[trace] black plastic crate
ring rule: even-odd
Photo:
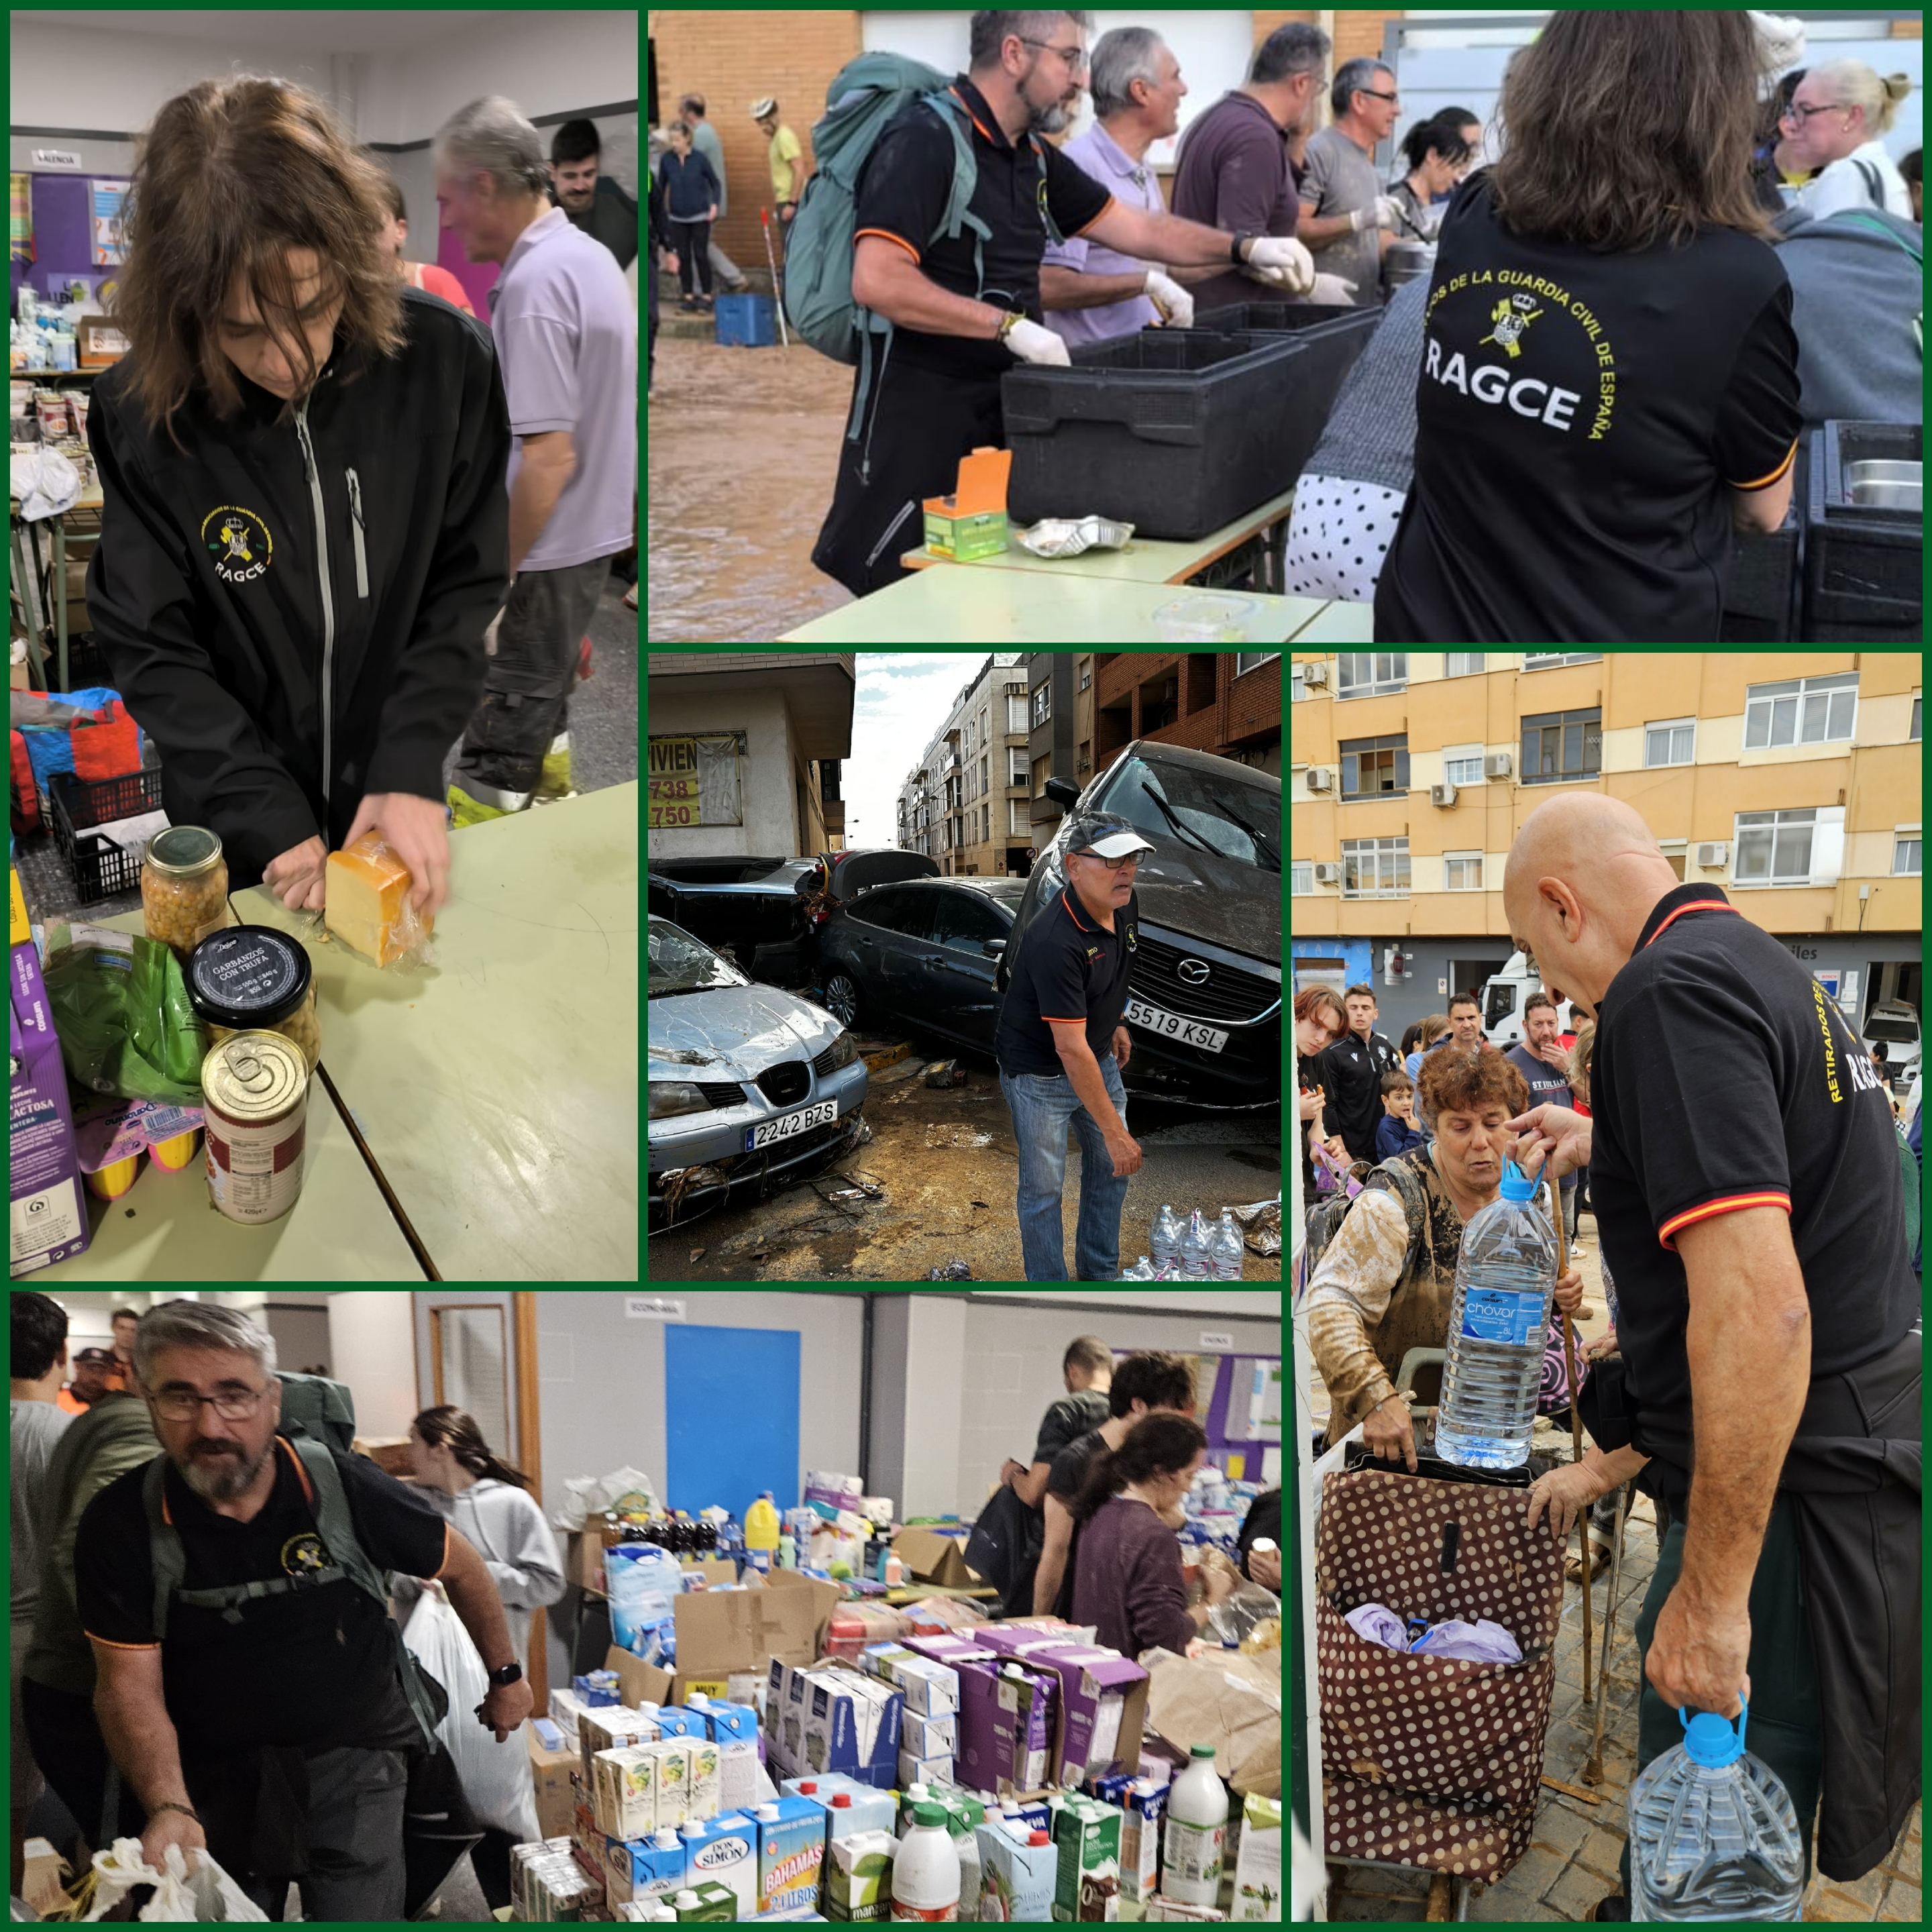
[[[1726,578],[1718,639],[1721,642],[1790,641],[1796,636],[1802,532],[1796,518],[1788,518],[1785,526],[1772,532],[1759,532],[1734,538]]]
[[[1293,487],[1320,436],[1339,386],[1374,323],[1376,312],[1353,310],[1263,334],[1162,329],[1072,352],[1071,368],[1025,366],[1002,377],[1004,426],[1013,458],[1009,506],[1016,522],[1093,514],[1132,523],[1143,537],[1186,541],[1210,534]]]
[[[70,773],[56,772],[50,778],[50,821],[56,842],[66,860],[80,899],[86,904],[134,888],[139,883],[142,863],[110,839],[92,832],[89,828],[162,808],[161,772],[157,768],[148,767],[104,780],[82,780]]]
[[[1812,434],[1805,515],[1802,640],[1918,643],[1922,638],[1922,520],[1917,511],[1880,508],[1852,502],[1845,475],[1850,464],[1864,460],[1922,460],[1922,426],[1852,421],[1830,421]]]

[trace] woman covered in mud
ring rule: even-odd
[[[1311,1346],[1331,1401],[1326,1446],[1332,1446],[1360,1421],[1371,1455],[1418,1467],[1409,1408],[1396,1395],[1395,1378],[1409,1348],[1446,1347],[1456,1267],[1464,1224],[1498,1197],[1504,1165],[1515,1144],[1503,1124],[1526,1110],[1528,1095],[1524,1077],[1496,1048],[1484,1042],[1472,1050],[1449,1049],[1425,1057],[1418,1074],[1417,1110],[1436,1138],[1374,1168],[1316,1266],[1305,1296]],[[1582,1276],[1569,1268],[1556,1282],[1556,1306],[1573,1314],[1582,1301]]]

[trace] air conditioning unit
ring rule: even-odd
[[[1326,663],[1322,662],[1308,662],[1300,667],[1304,688],[1312,688],[1325,686],[1328,680],[1328,670]]]
[[[1328,791],[1333,789],[1334,781],[1334,768],[1318,766],[1309,767],[1306,776],[1306,788],[1310,792]]]
[[[1506,752],[1485,756],[1484,770],[1486,778],[1506,778],[1511,776],[1513,769],[1513,758],[1510,753]]]
[[[1726,866],[1728,858],[1728,844],[1724,842],[1699,843],[1696,848],[1696,864],[1700,868],[1707,870],[1721,869]]]
[[[1316,884],[1338,884],[1340,881],[1342,868],[1340,862],[1317,862],[1314,868],[1314,878]]]
[[[1454,807],[1458,795],[1455,785],[1444,783],[1433,784],[1430,788],[1431,805],[1440,807]]]

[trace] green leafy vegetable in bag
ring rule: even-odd
[[[118,1097],[200,1105],[200,1070],[208,1045],[205,1029],[190,1002],[181,964],[168,946],[139,934],[92,925],[56,921],[48,925],[44,976],[68,1074],[75,1086]]]

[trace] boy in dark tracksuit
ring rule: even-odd
[[[1414,1114],[1414,1086],[1406,1072],[1399,1069],[1384,1074],[1382,1082],[1384,1116],[1376,1126],[1374,1150],[1377,1162],[1396,1156],[1413,1148],[1426,1145],[1430,1137],[1416,1125]]]

